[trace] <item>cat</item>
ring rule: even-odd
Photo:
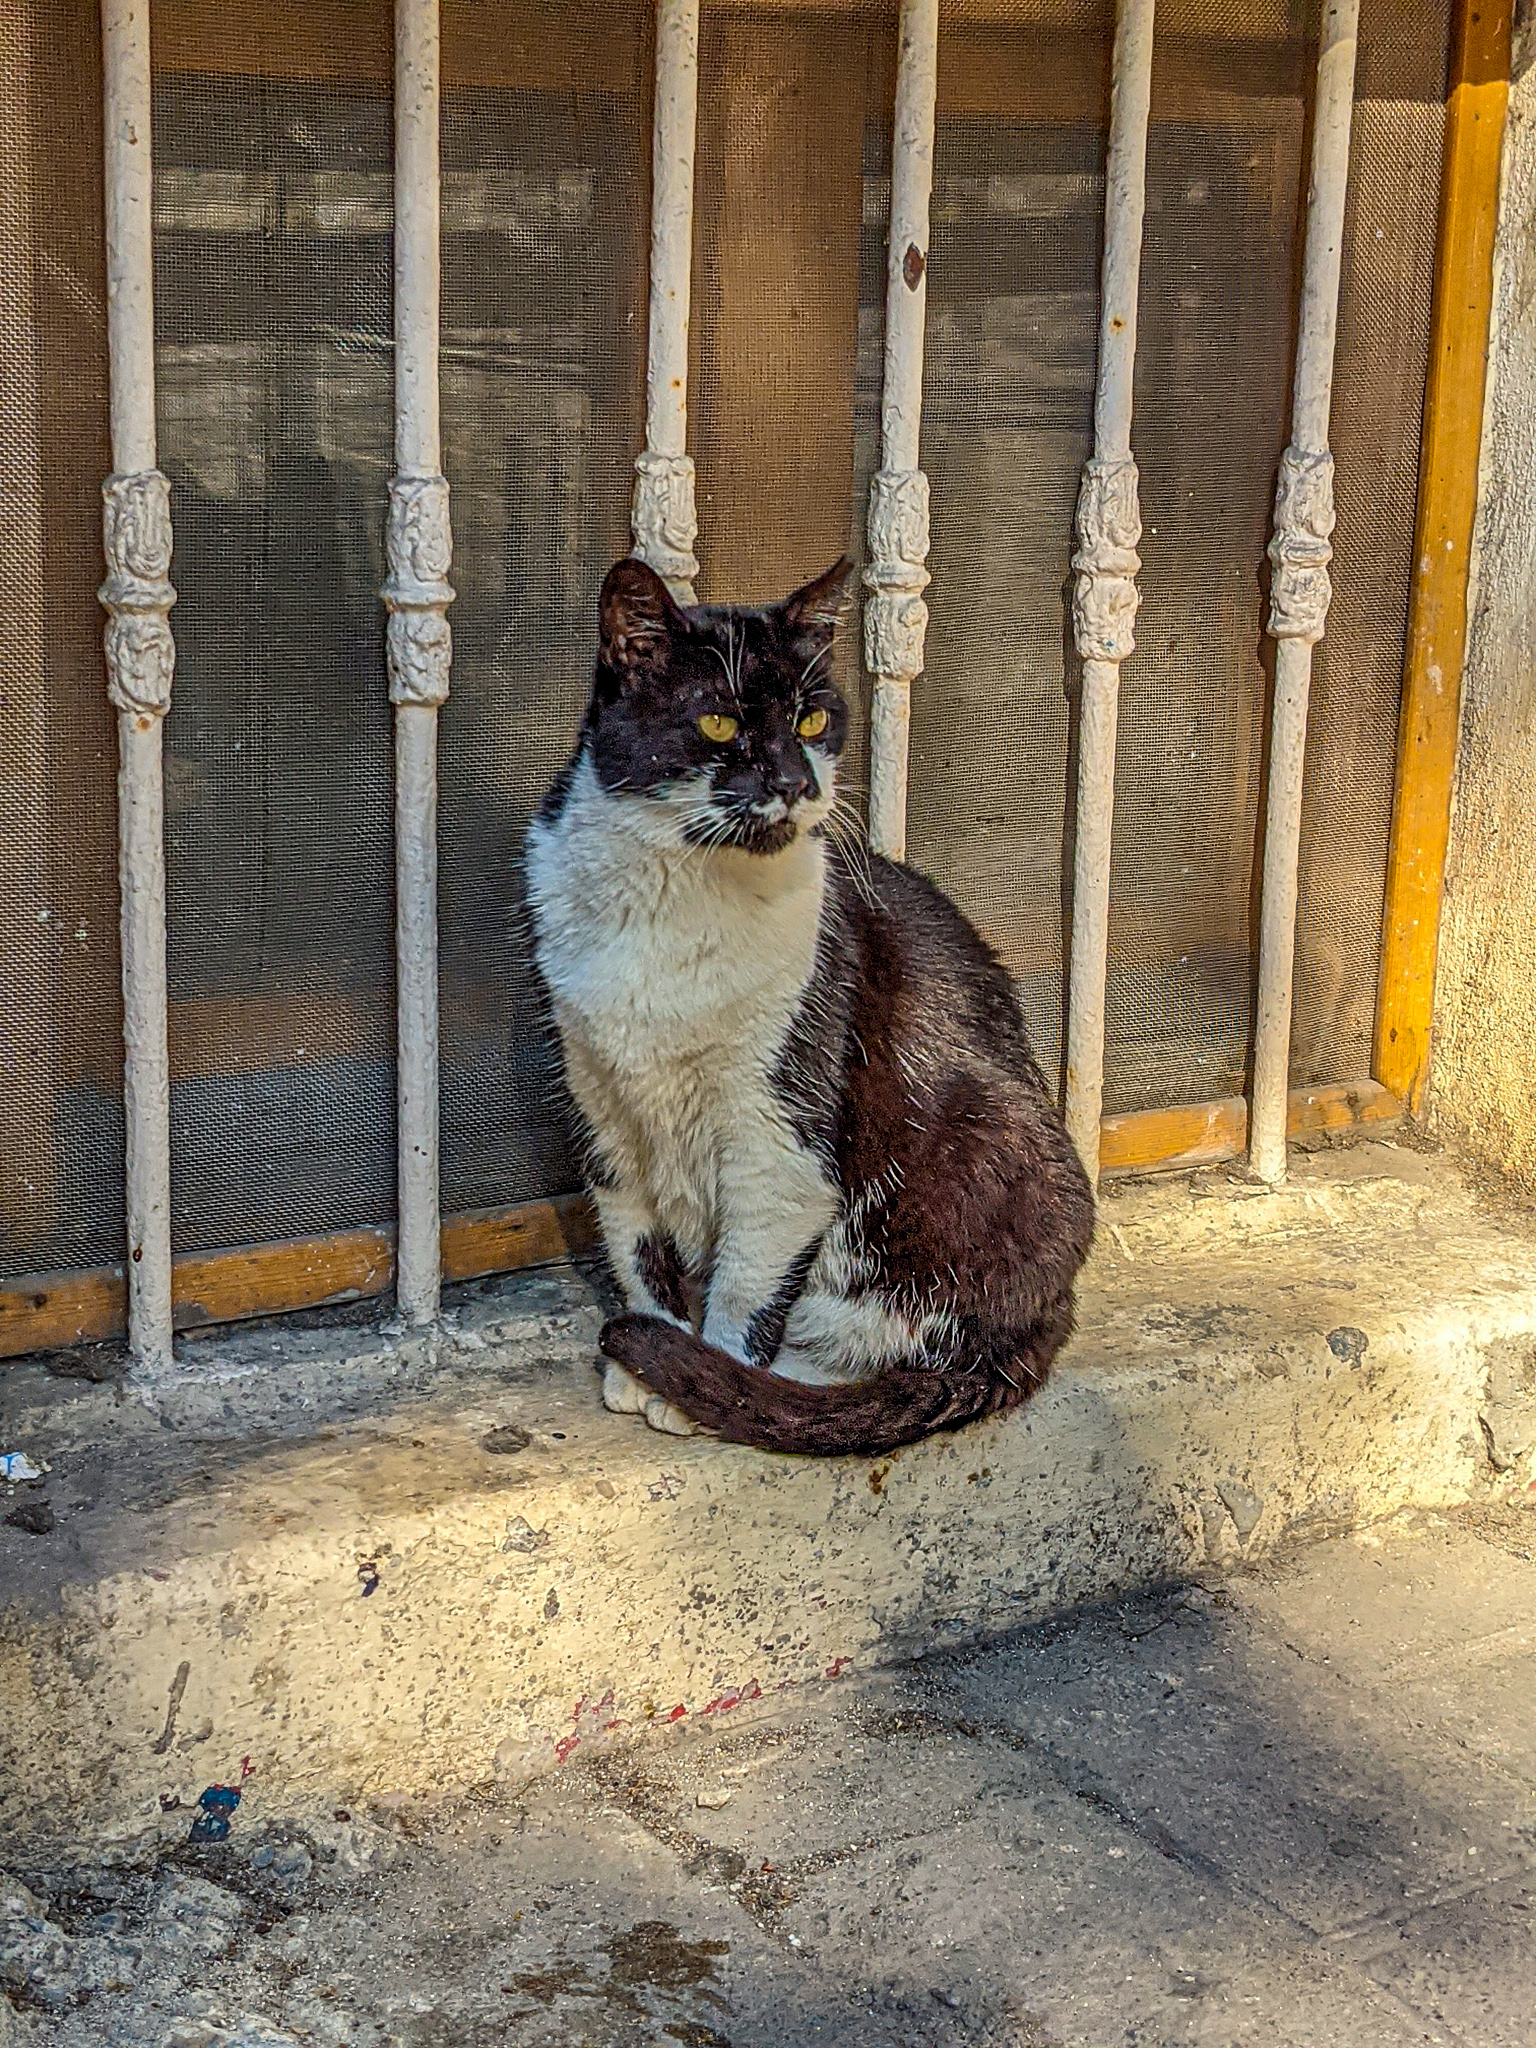
[[[868,853],[837,804],[837,772],[850,714],[831,677],[831,651],[851,572],[846,560],[772,608],[680,606],[646,563],[625,558],[602,584],[595,683],[577,745],[529,828],[526,865],[536,953],[586,1137],[589,1186],[627,1309],[601,1331],[605,1404],[681,1434],[701,1427],[728,1441],[803,1454],[878,1453],[1015,1405],[1037,1388],[1073,1325],[1073,1283],[1091,1242],[1095,1209],[1087,1180],[1032,1054],[1010,976],[947,896],[914,870]]]

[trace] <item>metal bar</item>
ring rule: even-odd
[[[1137,468],[1130,450],[1154,25],[1154,0],[1120,0],[1114,43],[1093,458],[1084,467],[1076,513],[1074,639],[1082,665],[1069,993],[1065,1112],[1067,1125],[1091,1182],[1098,1183],[1103,1086],[1108,917],[1120,662],[1133,651],[1141,526]]]
[[[1411,610],[1404,678],[1391,846],[1386,889],[1373,1070],[1417,1114],[1427,1080],[1441,907],[1460,716],[1469,580],[1484,407],[1503,135],[1509,90],[1512,0],[1457,0],[1443,163],[1441,211],[1428,386],[1426,390]]]
[[[863,579],[870,594],[864,610],[865,661],[874,680],[870,748],[870,843],[874,851],[896,861],[905,857],[907,772],[912,683],[922,671],[928,610],[921,594],[928,584],[929,484],[919,464],[930,201],[932,191],[938,42],[938,0],[901,0],[894,118],[883,378],[881,468],[873,480],[868,511],[869,560]]]
[[[436,1320],[441,1290],[437,868],[437,717],[449,689],[452,638],[445,611],[452,600],[449,489],[442,468],[439,371],[441,181],[439,139],[441,52],[438,0],[395,0],[395,456],[387,534],[387,652],[390,698],[395,708],[395,770],[398,1161],[397,1302],[406,1321],[419,1326]]]
[[[647,376],[647,445],[637,460],[632,509],[633,552],[664,577],[676,600],[688,606],[695,602],[697,520],[694,465],[687,452],[688,357],[698,79],[699,0],[657,0],[652,205]]]
[[[172,1363],[169,1090],[162,734],[172,688],[175,650],[167,616],[176,596],[169,581],[172,539],[168,482],[156,466],[152,203],[151,72],[147,0],[103,0],[105,183],[112,474],[103,485],[106,576],[99,595],[109,615],[105,638],[109,698],[118,714],[118,801],[124,1037],[129,1342],[139,1369],[152,1376]]]
[[[1323,635],[1331,588],[1327,569],[1335,520],[1328,441],[1357,45],[1359,0],[1324,0],[1293,394],[1291,442],[1281,458],[1270,557],[1273,567],[1268,630],[1277,642],[1262,886],[1258,1004],[1250,1133],[1250,1166],[1260,1180],[1277,1185],[1286,1174],[1286,1122],[1300,829],[1312,647]]]

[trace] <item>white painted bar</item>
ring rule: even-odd
[[[688,356],[698,78],[699,0],[657,0],[656,27],[652,213],[647,374],[647,446],[637,459],[632,509],[633,552],[661,574],[679,603],[695,603],[697,517],[694,463],[687,453]]]
[[[869,837],[873,850],[897,861],[905,857],[908,746],[912,684],[923,668],[928,610],[921,594],[928,584],[929,484],[919,465],[930,201],[932,188],[938,48],[938,0],[901,0],[894,122],[883,379],[881,468],[873,480],[868,511],[869,560],[862,577],[869,593],[864,612],[865,661],[874,681],[871,736]]]
[[[167,616],[176,596],[169,581],[172,541],[168,480],[157,469],[153,292],[151,77],[148,0],[102,0],[108,325],[113,475],[103,484],[106,578],[99,595],[109,615],[105,636],[109,697],[118,715],[119,866],[125,1060],[127,1294],[130,1349],[141,1371],[152,1377],[172,1363],[169,1087],[162,735],[172,687],[175,649]]]
[[[1141,530],[1137,468],[1130,450],[1155,0],[1120,0],[1114,41],[1093,458],[1084,467],[1077,507],[1073,619],[1075,644],[1082,664],[1065,1102],[1066,1124],[1090,1179],[1098,1186],[1102,1110],[1109,895],[1120,664],[1133,650]]]
[[[449,489],[442,470],[439,369],[441,180],[439,136],[441,54],[439,0],[395,0],[395,476],[391,479],[387,548],[389,576],[381,595],[389,613],[386,645],[396,742],[395,827],[397,1014],[398,1175],[397,1302],[405,1320],[420,1327],[437,1319],[441,1289],[439,1047],[437,884],[437,718],[449,689],[452,638],[445,611],[452,600]]]
[[[1262,885],[1258,1003],[1250,1129],[1250,1164],[1256,1176],[1275,1186],[1286,1174],[1286,1127],[1300,831],[1312,647],[1323,635],[1331,591],[1327,567],[1335,518],[1328,439],[1356,60],[1359,0],[1324,0],[1293,397],[1292,436],[1280,465],[1270,557],[1273,567],[1269,631],[1277,643]]]

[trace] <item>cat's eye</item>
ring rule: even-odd
[[[697,722],[699,730],[710,741],[723,744],[734,739],[739,729],[738,719],[726,714],[710,713],[700,717]]]
[[[800,720],[797,727],[798,735],[805,739],[814,739],[820,737],[826,730],[829,720],[829,714],[825,708],[817,707],[807,712]]]

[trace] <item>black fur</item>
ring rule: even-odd
[[[859,1382],[835,1386],[807,1385],[743,1364],[687,1332],[648,1316],[626,1315],[611,1319],[599,1334],[600,1349],[724,1441],[803,1455],[881,1454],[1016,1406],[1043,1383],[1049,1362],[1072,1332],[1071,1302],[1067,1296],[1055,1316],[1035,1326],[1029,1362],[1007,1341],[976,1350],[969,1370],[941,1374],[925,1364],[895,1363]]]
[[[851,1386],[805,1386],[747,1367],[680,1331],[638,1316],[619,1318],[604,1331],[600,1347],[701,1424],[730,1440],[798,1452],[880,1451],[1015,1405],[1039,1386],[1072,1327],[1072,1284],[1092,1240],[1094,1203],[1084,1174],[1031,1051],[1017,997],[1007,972],[953,904],[921,874],[872,856],[863,861],[829,848],[829,877],[817,966],[774,1080],[797,1134],[833,1164],[846,1207],[861,1214],[858,1268],[849,1292],[874,1295],[915,1318],[936,1308],[946,1312],[945,1334],[917,1364],[898,1360]]]
[[[847,710],[830,674],[830,648],[850,568],[845,560],[777,607],[756,608],[677,607],[659,576],[632,557],[617,564],[605,579],[600,604],[600,637],[593,692],[578,753],[588,751],[604,788],[661,797],[692,773],[707,778],[711,798],[694,831],[700,843],[735,844],[766,854],[781,850],[795,835],[785,822],[764,823],[752,807],[779,797],[787,804],[815,791],[806,746],[835,759],[847,740]],[[547,795],[540,816],[553,821],[563,808],[574,761]],[[736,720],[737,730],[728,741],[710,740],[697,721],[711,714]],[[827,713],[826,730],[807,743],[795,731],[799,720],[816,709]]]
[[[636,1267],[654,1301],[670,1314],[684,1321],[688,1320],[690,1309],[686,1271],[676,1244],[669,1234],[657,1232],[642,1239],[636,1249]]]
[[[755,1364],[764,1367],[771,1366],[783,1343],[788,1317],[802,1293],[821,1246],[821,1239],[817,1238],[803,1249],[792,1262],[783,1280],[770,1301],[756,1311],[749,1322],[746,1334],[748,1352]]]
[[[892,1355],[855,1384],[812,1387],[768,1372],[823,1247],[810,1242],[750,1321],[746,1365],[659,1318],[623,1315],[603,1330],[601,1349],[707,1428],[732,1440],[796,1452],[879,1451],[1017,1404],[1040,1384],[1071,1329],[1073,1283],[1093,1237],[1093,1196],[1032,1053],[1008,972],[953,904],[925,877],[851,847],[842,834],[827,838],[826,887],[814,969],[770,1081],[788,1125],[821,1162],[841,1201],[828,1246],[843,1246],[839,1284],[845,1297],[868,1297],[922,1333],[922,1356]],[[847,739],[847,710],[830,677],[830,647],[849,571],[846,562],[772,609],[678,608],[653,570],[630,559],[605,579],[594,689],[579,747],[606,789],[674,803],[679,789],[701,792],[681,829],[699,845],[728,844],[771,859],[796,836],[794,820],[762,816],[814,792],[813,752],[835,761]],[[641,1247],[641,1273],[664,1308],[700,1288],[668,1243],[653,1238]],[[557,819],[570,787],[570,770],[552,788],[541,815]],[[809,737],[798,731],[808,712],[826,712],[825,729]],[[733,721],[726,739],[710,739],[699,719]]]

